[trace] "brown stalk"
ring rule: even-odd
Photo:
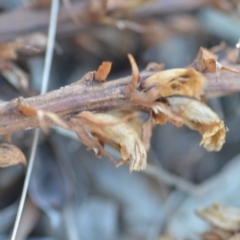
[[[144,107],[140,107],[132,104],[129,98],[126,86],[131,83],[131,78],[130,76],[111,81],[99,83],[87,79],[92,78],[92,73],[89,73],[84,76],[82,80],[54,91],[49,92],[43,95],[40,95],[28,98],[18,98],[0,105],[0,135],[4,135],[12,132],[39,127],[39,122],[36,116],[26,116],[17,109],[18,104],[28,105],[36,109],[55,113],[60,117],[67,121],[74,115],[82,111],[103,111],[115,109],[148,110]],[[225,95],[232,92],[240,92],[240,84],[239,75],[231,72],[222,72],[217,82],[216,74],[210,73],[205,74],[208,80],[205,89],[206,97],[213,97],[217,95]],[[141,80],[145,79],[156,73],[156,72],[143,71],[140,76]],[[50,126],[54,125],[54,123],[47,119],[46,123]]]
[[[223,96],[228,94],[231,93],[239,92],[240,90],[240,74],[235,74],[231,72],[225,71],[226,72],[221,72],[218,77],[216,73],[206,73],[204,74],[207,79],[207,83],[205,87],[205,91],[204,91],[208,99],[209,98]],[[231,67],[235,68],[239,70],[239,65],[232,65]]]

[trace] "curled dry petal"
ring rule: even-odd
[[[139,70],[135,61],[134,57],[130,54],[128,54],[128,56],[132,69],[132,85],[133,89],[136,89],[138,83],[140,78]]]
[[[205,79],[203,75],[195,70],[191,68],[192,69],[174,69],[162,71],[148,78],[141,83],[141,87],[145,90],[150,92],[149,97],[153,98],[153,101],[162,97],[166,97],[174,95],[182,95],[190,97],[201,98],[199,97],[203,94],[203,90]]]
[[[121,153],[121,160],[119,166],[129,161],[129,167],[130,171],[138,171],[144,169],[146,166],[146,151],[142,142],[138,134],[132,126],[130,122],[121,122],[121,117],[108,113],[98,113],[94,114],[90,112],[81,112],[76,118],[81,121],[81,122],[92,135],[92,136],[96,138],[104,143],[108,143],[116,149]],[[132,123],[134,124],[134,120]]]
[[[198,215],[205,220],[215,227],[227,231],[233,231],[235,232],[240,230],[240,209],[225,207],[218,204],[213,204],[213,205],[207,208],[196,211]]]
[[[178,116],[183,119],[185,125],[192,129],[199,131],[202,135],[202,140],[200,144],[204,146],[208,151],[219,151],[222,147],[225,141],[226,131],[223,121],[220,120],[216,113],[215,113],[206,105],[194,99],[183,97],[169,97],[167,99],[170,105],[172,112]]]
[[[21,151],[20,149],[13,145],[8,143],[1,143],[0,146],[0,167],[7,167],[13,165],[15,165],[21,163],[25,165],[26,165],[26,159],[24,155]]]

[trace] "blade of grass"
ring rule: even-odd
[[[42,94],[46,93],[49,80],[50,71],[51,67],[54,48],[54,45],[57,25],[57,21],[59,5],[59,0],[52,0],[51,7],[50,21],[48,35],[48,41],[46,53],[45,58],[43,74],[42,80],[41,93]],[[38,142],[40,130],[36,129],[34,133],[33,143],[31,148],[31,152],[25,179],[23,188],[19,205],[17,215],[15,221],[11,238],[11,240],[15,240],[16,238],[19,225],[21,218],[22,212],[24,207],[26,196],[28,189],[30,179],[33,167]]]

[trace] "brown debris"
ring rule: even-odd
[[[198,54],[196,59],[194,63],[197,65],[197,69],[200,71],[204,71],[209,72],[216,73],[218,74],[219,72],[226,71],[234,72],[235,73],[240,74],[240,70],[226,66],[224,66],[219,62],[217,61],[217,57],[215,54],[208,50],[202,47],[201,47]]]
[[[197,69],[200,71],[216,72],[216,66],[217,56],[213,53],[206,49],[202,47],[201,47],[196,58],[195,62],[197,66]]]
[[[94,77],[96,81],[104,82],[109,74],[111,70],[112,63],[110,62],[109,62],[105,61],[107,62],[102,62],[102,63],[99,67],[97,71],[95,72]]]
[[[236,208],[232,208],[223,206],[219,204],[210,205],[212,206],[197,211],[197,214],[206,221],[208,222],[215,227],[225,231],[236,232],[236,231],[240,231],[240,210]]]
[[[17,50],[22,47],[22,45],[18,43],[0,43],[0,69],[1,71],[5,69],[9,68],[9,66],[8,61],[12,60],[16,60],[17,58]]]
[[[5,60],[5,61],[8,60],[13,60],[17,59],[17,55],[16,50],[18,50],[21,46],[22,48],[22,45],[17,43],[1,43],[0,46],[0,59]]]
[[[26,159],[24,155],[23,154],[20,149],[13,145],[9,143],[0,143],[0,167],[7,167],[21,163],[22,164],[26,165]]]

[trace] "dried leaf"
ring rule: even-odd
[[[16,43],[0,43],[0,59],[2,59],[6,61],[7,60],[13,60],[17,59],[17,55],[16,50],[22,47],[22,44]]]
[[[2,69],[0,65],[1,73],[8,82],[13,85],[16,89],[20,90],[24,89],[25,91],[28,90],[29,84],[29,80],[28,76],[23,70],[13,63],[11,62],[5,62],[5,66],[4,64]]]
[[[120,163],[117,165],[119,166],[129,161],[129,166],[130,172],[134,170],[138,171],[144,169],[146,166],[146,152],[144,147],[138,134],[134,129],[129,122],[125,122],[119,123],[121,118],[112,114],[102,113],[98,113],[94,114],[90,112],[81,112],[77,117],[88,131],[95,137],[100,141],[110,144],[112,146],[120,152],[122,157]]]
[[[26,56],[30,56],[37,53],[41,52],[45,50],[47,46],[47,41],[48,39],[46,35],[42,33],[36,32],[35,33],[27,34],[23,36],[16,38],[15,42],[22,46],[23,47],[19,48],[17,52],[22,55]],[[56,48],[56,50],[58,50],[58,46],[56,42],[54,48]]]
[[[132,69],[132,85],[133,89],[136,89],[140,78],[139,70],[137,66],[136,62],[134,58],[131,54],[128,54],[128,56]]]
[[[196,211],[198,215],[205,220],[215,227],[227,231],[239,231],[240,229],[240,210],[235,208],[233,208],[225,207],[219,204],[213,204],[213,205],[207,208]]]
[[[201,47],[196,58],[195,62],[199,71],[203,71],[216,72],[216,66],[217,56],[215,54],[208,50],[202,47]]]
[[[228,71],[240,74],[240,71],[236,69],[225,66],[224,66],[220,63],[217,60],[217,56],[210,51],[206,49],[201,47],[198,54],[196,59],[195,62],[199,71],[205,71],[219,74],[222,71]]]
[[[36,37],[35,37],[29,41],[27,39],[27,37],[23,38],[19,38],[14,41],[15,42],[4,43],[0,43],[0,70],[8,69],[9,67],[8,62],[12,60],[16,60],[18,57],[18,53],[25,53],[30,54],[34,53],[35,54],[39,52],[39,50],[35,47],[37,40],[36,42]],[[34,45],[27,44],[27,40],[30,43],[30,42]],[[29,35],[29,38],[31,38],[31,35]]]
[[[110,72],[112,64],[111,62],[102,62],[102,63],[99,67],[97,71],[94,75],[94,78],[98,81],[102,82],[105,81]]]
[[[193,69],[173,69],[169,70],[162,71],[148,78],[141,83],[141,87],[145,90],[147,95],[146,97],[154,101],[162,97],[166,97],[174,95],[181,95],[198,98],[203,94],[203,89],[205,81],[204,76],[200,73]]]
[[[23,153],[22,153],[20,149],[13,145],[8,143],[1,143],[0,146],[0,167],[6,167],[14,165],[21,163],[25,165],[26,165],[26,159]]]
[[[202,135],[202,140],[200,144],[204,146],[208,151],[219,151],[222,147],[225,141],[226,129],[224,125],[224,122],[220,120],[216,113],[215,113],[206,105],[194,99],[183,97],[170,97],[167,99],[170,105],[172,112],[178,116],[183,119],[185,125],[192,129],[199,131]]]

